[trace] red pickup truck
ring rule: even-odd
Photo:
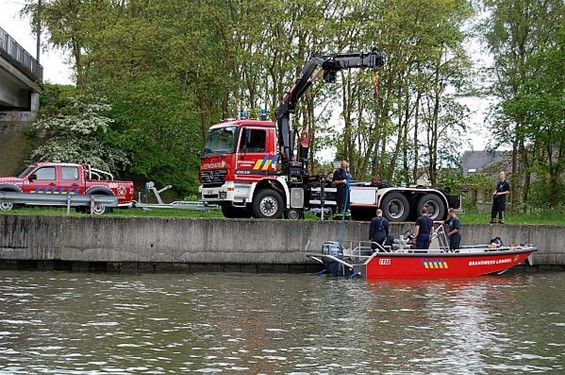
[[[118,207],[131,207],[134,195],[134,186],[132,181],[120,181],[114,180],[112,174],[93,168],[88,165],[69,163],[39,162],[27,166],[15,177],[0,177],[0,192],[13,192],[43,194],[56,194],[87,195],[95,194],[116,196],[118,200]],[[103,214],[107,208],[102,205],[93,206],[93,214]],[[6,211],[13,208],[13,203],[4,201],[0,205],[0,210]]]

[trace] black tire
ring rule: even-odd
[[[401,222],[406,221],[410,214],[410,207],[408,199],[401,193],[397,192],[391,192],[386,194],[382,200],[380,205],[383,212],[383,216],[391,222]]]
[[[431,219],[435,221],[438,220],[444,220],[446,217],[447,209],[444,202],[438,195],[434,194],[427,194],[419,199],[417,207],[418,211],[418,215],[420,213],[422,208],[425,207],[428,209],[428,214]]]
[[[291,208],[285,212],[285,218],[292,220],[297,220],[302,219],[304,218],[304,214],[302,210],[301,209],[297,209]]]
[[[262,218],[277,219],[281,218],[283,213],[283,200],[281,196],[277,191],[270,189],[265,189],[259,191],[254,197],[252,206],[253,212],[254,217],[258,218]]]
[[[252,216],[251,215],[250,211],[246,208],[241,208],[230,206],[225,205],[221,207],[221,208],[223,216],[227,218],[249,218]]]

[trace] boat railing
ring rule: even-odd
[[[384,252],[391,252],[390,247],[386,247],[378,243],[370,241],[364,241],[346,240],[342,242],[343,254],[344,257],[348,257],[354,261],[364,261],[370,258],[375,251]]]
[[[449,245],[449,241],[448,236],[445,230],[445,226],[441,223],[434,232],[434,234],[438,241],[439,247],[442,251],[449,252],[450,250]]]

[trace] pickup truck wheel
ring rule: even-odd
[[[9,201],[1,201],[0,199],[0,211],[9,211],[13,209],[13,208],[17,206],[13,203]],[[0,192],[9,193],[14,192],[16,191],[2,189]]]
[[[383,216],[392,222],[401,222],[406,221],[410,213],[410,206],[407,198],[402,194],[398,192],[390,192],[384,196],[381,204],[381,208],[383,211]]]
[[[259,191],[253,200],[253,205],[252,205],[254,217],[259,218],[263,218],[278,219],[282,217],[283,209],[283,201],[281,195],[277,191],[270,189],[265,189],[260,191]]]
[[[434,221],[441,220],[445,219],[446,211],[445,204],[440,197],[434,194],[425,194],[418,202],[418,214],[424,206],[427,208],[429,217]]]
[[[105,211],[107,210],[106,206],[101,204],[96,203],[90,207],[90,213],[96,215],[102,215],[107,212]]]
[[[12,202],[4,201],[0,201],[0,211],[9,211],[13,209],[14,205]]]

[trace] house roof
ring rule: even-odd
[[[507,168],[508,162],[508,151],[486,151],[464,151],[462,161],[464,177],[473,173],[475,173],[490,167],[494,168],[503,169]]]

